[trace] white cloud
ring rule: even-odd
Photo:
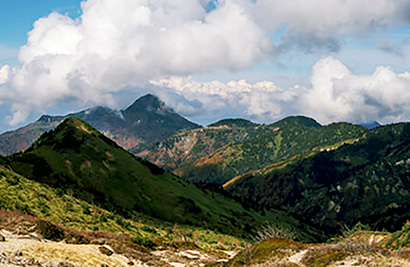
[[[154,79],[160,84],[163,77],[184,76],[221,69],[236,70],[245,69],[295,47],[307,51],[317,48],[336,50],[340,48],[340,38],[346,34],[365,34],[383,27],[409,23],[408,12],[410,6],[406,0],[390,0],[370,1],[338,0],[330,2],[325,0],[297,1],[261,0],[256,1],[240,0],[221,0],[216,3],[216,9],[208,12],[205,0],[120,0],[88,0],[81,3],[82,15],[76,21],[65,15],[54,13],[35,22],[33,30],[28,34],[27,44],[20,49],[18,57],[22,66],[7,77],[8,81],[0,87],[0,101],[10,101],[12,115],[8,122],[15,124],[22,122],[33,110],[39,112],[68,99],[79,103],[116,105],[112,95],[122,89],[142,85]],[[246,115],[268,119],[294,109],[289,103],[297,98],[300,89],[280,90],[271,82],[251,84],[241,81],[226,84],[215,82],[205,84],[182,80],[181,85],[163,84],[178,91],[192,91],[187,97],[195,100],[194,93],[203,97],[200,103],[210,102],[219,111],[224,105],[247,106]],[[322,81],[333,92],[325,94],[322,103],[335,118],[342,114],[331,109],[352,108],[346,101],[345,93],[338,93],[341,86],[319,80],[314,81],[312,94],[320,94]],[[271,41],[272,33],[285,27],[280,43],[274,45]],[[341,75],[351,75],[342,67],[334,70]],[[313,103],[314,96],[306,97],[307,103]],[[312,104],[309,108],[313,112],[320,110]],[[192,106],[186,104],[185,109],[194,112]],[[352,110],[344,110],[344,116],[352,114]],[[283,102],[291,106],[285,108]],[[335,102],[330,104],[324,100]],[[330,68],[339,64],[335,63]]]
[[[408,103],[410,100],[410,81],[408,73],[400,74],[396,74],[391,68],[382,66],[377,68],[372,75],[357,75],[353,73],[341,62],[331,57],[327,57],[320,60],[314,65],[311,79],[312,87],[303,95],[299,99],[301,111],[315,118],[324,123],[329,123],[335,121],[366,122],[375,120],[386,123],[410,119],[410,107]]]
[[[161,88],[168,88],[184,96],[186,101],[182,109],[174,99],[172,95],[161,95],[166,101],[178,111],[186,115],[195,116],[205,113],[211,117],[217,117],[213,114],[227,115],[239,117],[247,117],[262,122],[271,122],[294,109],[293,104],[301,90],[298,86],[285,90],[280,88],[270,81],[263,81],[254,83],[250,83],[244,80],[232,81],[225,83],[219,81],[201,82],[192,80],[191,77],[170,77],[162,79],[149,81],[151,84]],[[197,109],[191,108],[188,113],[186,109],[189,103],[196,103]],[[183,102],[179,97],[179,102]]]
[[[8,83],[10,71],[10,67],[9,65],[5,65],[0,68],[0,85],[5,84],[7,81]]]
[[[357,75],[341,62],[333,57],[325,57],[316,62],[312,69],[311,86],[305,88],[297,85],[291,88],[283,89],[268,81],[256,83],[250,83],[243,80],[224,83],[218,81],[204,82],[194,81],[190,78],[172,77],[150,82],[160,88],[170,88],[174,92],[179,92],[178,101],[171,95],[161,95],[164,99],[179,112],[194,117],[205,113],[211,117],[218,117],[214,114],[228,114],[232,117],[245,117],[261,122],[269,123],[291,114],[300,114],[312,117],[325,124],[337,121],[362,122],[378,121],[382,123],[388,123],[406,120],[410,120],[410,76],[408,72],[397,74],[391,68],[380,66],[370,75]]]
[[[316,48],[326,48],[330,50],[336,50],[340,49],[340,37],[345,34],[366,35],[377,30],[392,26],[401,23],[408,24],[410,21],[408,14],[410,7],[408,1],[404,0],[393,1],[387,0],[374,1],[370,0],[364,0],[360,1],[352,0],[336,0],[332,1],[322,0],[295,0],[291,1],[271,0],[258,0],[254,11],[260,24],[266,28],[275,30],[282,26],[286,27],[286,30],[282,37],[277,49],[286,51],[295,47],[310,51]]]
[[[82,3],[82,15],[78,20],[73,20],[67,16],[55,13],[38,20],[29,34],[27,44],[20,49],[19,60],[23,65],[2,89],[9,96],[15,107],[22,106],[26,109],[42,110],[48,106],[68,98],[73,98],[84,103],[114,105],[111,94],[127,86],[139,85],[153,78],[157,78],[163,75],[177,75],[204,72],[217,68],[239,69],[249,67],[270,53],[271,47],[270,41],[247,13],[245,7],[236,1],[231,0],[219,5],[217,10],[208,13],[199,0],[194,1],[172,0],[174,1],[124,0],[119,3],[113,0],[89,0]],[[15,108],[15,117],[9,121],[16,123],[23,121],[27,112],[20,112]]]

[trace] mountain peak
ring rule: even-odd
[[[214,127],[223,126],[225,125],[231,127],[254,127],[259,125],[248,120],[239,118],[233,119],[233,118],[231,119],[223,119],[217,122],[208,125],[208,127]]]
[[[158,98],[158,97],[151,94],[147,94],[137,99],[134,103],[124,110],[125,113],[145,112],[147,111],[156,113],[160,115],[164,115],[169,112],[174,113],[172,109],[166,106],[166,104]]]
[[[39,146],[46,145],[54,146],[62,148],[66,148],[70,147],[73,148],[82,146],[85,140],[90,138],[90,136],[98,137],[103,139],[106,141],[108,139],[89,124],[81,119],[73,117],[68,117],[61,122],[55,129],[45,133],[35,142],[33,144],[27,151],[30,151],[39,147]],[[112,141],[107,143],[113,143]]]
[[[290,116],[274,123],[272,124],[275,126],[280,127],[286,125],[295,125],[307,127],[318,128],[322,126],[315,120],[309,117],[301,116]]]
[[[65,117],[61,116],[55,116],[47,115],[43,115],[36,121],[39,122],[43,122],[48,123],[58,121],[60,121]]]
[[[74,128],[81,131],[89,133],[92,132],[97,132],[95,129],[86,122],[78,118],[73,117],[69,117],[67,118],[57,126],[56,131],[58,130]]]
[[[379,122],[375,121],[369,121],[371,122],[361,123],[360,124],[360,125],[366,128],[371,129],[378,128],[376,127],[382,126]]]
[[[121,111],[125,123],[135,131],[138,131],[145,140],[154,141],[176,132],[182,129],[193,128],[197,128],[200,126],[180,116],[157,97],[151,94],[148,94],[138,99],[126,109]]]

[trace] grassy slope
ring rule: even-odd
[[[134,210],[163,220],[214,229],[225,233],[237,235],[249,235],[252,229],[267,221],[275,221],[289,228],[303,227],[306,232],[300,232],[299,239],[308,239],[315,234],[314,230],[289,217],[285,213],[276,211],[268,212],[264,216],[252,210],[247,211],[238,203],[220,194],[201,190],[177,177],[165,172],[152,164],[138,160],[134,156],[123,150],[90,126],[78,119],[71,118],[66,120],[53,131],[44,135],[29,149],[25,153],[17,154],[9,158],[9,164],[16,171],[28,177],[73,195],[88,202],[98,203],[105,208],[128,214]]]
[[[83,201],[57,191],[51,188],[17,174],[6,168],[0,165],[0,209],[15,211],[34,216],[47,219],[51,221],[64,224],[64,225],[78,229],[89,229],[98,230],[116,233],[127,232],[134,232],[137,227],[123,227],[116,222],[122,220],[121,216],[113,214]]]
[[[263,172],[248,174],[225,188],[236,195],[251,199],[266,207],[285,207],[289,211],[300,215],[318,224],[323,228],[332,231],[343,225],[353,225],[359,221],[367,223],[376,229],[385,228],[392,231],[398,230],[409,217],[410,192],[409,187],[410,159],[410,124],[398,124],[377,128],[367,133],[365,137],[353,144],[343,146],[336,150],[317,154],[311,157],[297,159],[284,166],[279,167],[275,166]]]
[[[152,239],[161,239],[167,244],[181,240],[193,241],[202,248],[215,248],[220,247],[227,248],[247,245],[247,243],[241,239],[207,230],[185,225],[177,225],[152,218],[145,215],[133,212],[131,218],[127,219],[118,214],[102,209],[95,205],[90,204],[82,200],[77,199],[71,195],[64,194],[61,190],[57,190],[40,183],[33,181],[15,173],[7,168],[0,166],[0,210],[16,211],[25,214],[48,220],[76,230],[88,230],[112,233],[115,234],[124,234]]]
[[[130,150],[131,152],[148,160],[168,170],[173,170],[181,166],[182,164],[191,163],[198,159],[206,156],[221,147],[231,144],[239,143],[256,137],[272,131],[274,128],[264,125],[258,125],[246,120],[238,119],[230,119],[228,120],[223,120],[205,127],[198,129],[193,129],[185,130],[165,138],[158,142],[140,146]]]
[[[357,138],[363,135],[366,129],[361,126],[354,125],[346,123],[337,123],[322,127],[313,120],[305,117],[289,117],[270,126],[275,130],[248,140],[239,143],[226,146],[219,149],[207,156],[198,160],[192,164],[187,164],[176,170],[175,173],[188,180],[193,181],[201,181],[214,182],[222,184],[239,175],[252,171],[257,170],[269,165],[290,159],[296,155],[305,154],[315,150],[341,142]]]

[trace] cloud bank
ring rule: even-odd
[[[0,101],[11,103],[11,115],[7,120],[13,125],[23,122],[31,112],[44,112],[48,108],[65,101],[73,101],[84,105],[99,104],[115,107],[113,94],[125,88],[141,86],[153,80],[159,82],[165,77],[190,75],[219,69],[238,70],[245,69],[265,60],[271,60],[282,53],[293,50],[309,52],[313,50],[337,51],[341,46],[341,39],[345,34],[365,35],[382,28],[409,23],[410,6],[406,0],[392,1],[388,0],[372,1],[338,0],[330,2],[325,0],[300,0],[290,1],[268,0],[226,0],[214,1],[215,8],[210,9],[207,1],[201,0],[184,1],[180,0],[87,0],[81,4],[82,14],[76,21],[65,15],[53,13],[36,21],[28,35],[27,44],[20,49],[18,56],[21,67],[12,71],[6,66],[0,67]],[[311,96],[299,90],[280,90],[271,82],[248,84],[244,82],[201,84],[189,81],[185,89],[169,84],[161,85],[190,93],[186,96],[192,99],[213,95],[212,101],[215,105],[215,96],[222,101],[219,105],[233,105],[239,109],[243,107],[248,116],[266,119],[279,117],[285,111],[300,112],[294,102],[303,98],[310,113],[322,116],[324,121],[335,119],[344,119],[355,114],[353,104],[362,104],[373,107],[377,101],[385,102],[381,95],[372,95],[380,90],[376,88],[367,90],[356,88],[356,84],[362,82],[372,87],[371,78],[381,83],[381,77],[390,76],[396,83],[394,91],[399,91],[404,78],[393,79],[396,75],[387,68],[378,69],[372,77],[356,77],[343,68],[327,63],[334,73],[327,73],[332,79],[326,83],[316,73],[324,70],[319,67],[322,62],[313,69]],[[321,92],[327,89],[333,92],[324,94],[326,98],[317,102],[331,110],[324,118],[321,109],[314,105],[314,95],[322,96]],[[366,94],[352,103],[345,103],[352,93],[362,93]],[[279,31],[283,31],[279,43],[273,43],[271,36]],[[390,107],[387,111],[394,118],[400,115]],[[348,109],[337,113],[334,109],[333,101],[338,107]],[[342,83],[349,83],[349,88],[344,93]],[[399,100],[387,98],[392,104]]]
[[[362,123],[376,120],[385,123],[410,120],[410,107],[407,103],[410,99],[410,73],[397,74],[388,67],[379,67],[370,75],[358,75],[354,73],[340,61],[332,57],[325,57],[316,62],[312,68],[311,87],[301,87],[297,85],[291,88],[285,89],[277,87],[273,82],[265,81],[251,84],[243,80],[224,83],[218,81],[206,82],[193,81],[189,78],[173,77],[150,82],[160,88],[169,88],[183,96],[186,102],[179,99],[183,106],[175,106],[177,111],[194,116],[206,111],[208,114],[221,113],[228,107],[234,110],[234,115],[247,117],[262,122],[271,122],[291,114],[301,114],[313,117],[323,124],[339,121],[357,122]],[[204,111],[198,107],[210,107]],[[164,97],[172,100],[172,96],[164,96]],[[198,112],[188,112],[188,109]],[[188,103],[195,103],[194,107]],[[213,101],[208,101],[211,96]]]

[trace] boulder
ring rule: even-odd
[[[99,249],[100,252],[105,255],[110,256],[113,254],[114,254],[114,252],[112,248],[106,245],[102,245],[104,246],[100,246]]]

